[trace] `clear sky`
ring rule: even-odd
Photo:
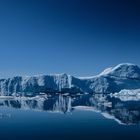
[[[134,63],[140,66],[140,2],[137,0],[0,0],[0,77],[6,77],[18,75],[26,75],[43,74],[66,73],[77,76],[89,76],[97,74],[107,67],[113,66],[119,63],[129,62]]]

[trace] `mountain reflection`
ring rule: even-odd
[[[93,95],[87,94],[89,95],[77,95],[73,96],[65,95],[55,95],[51,96],[45,95],[29,98],[30,97],[19,97],[8,99],[0,99],[0,106],[3,107],[10,107],[18,109],[27,109],[43,111],[56,112],[67,114],[68,113],[78,109],[94,111],[98,111],[99,112],[105,117],[111,119],[113,119],[121,124],[128,124],[126,125],[134,124],[138,124],[140,120],[140,101],[135,101],[131,100],[127,101],[123,101],[117,98],[109,96],[110,95],[103,95],[99,94]]]

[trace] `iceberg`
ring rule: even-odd
[[[17,76],[12,78],[4,79],[0,79],[0,96],[29,96],[27,95],[34,96],[38,95],[41,93],[68,93],[72,94],[81,93],[93,93],[106,94],[119,92],[124,89],[129,90],[136,89],[140,89],[140,68],[136,65],[128,63],[124,63],[118,65],[114,67],[108,68],[98,75],[91,77],[75,77],[70,75],[64,74],[45,75],[33,76]]]
[[[122,101],[132,101],[130,100],[136,101],[140,101],[140,89],[132,90],[124,90],[126,89],[122,90],[121,91],[117,93],[111,94],[111,96],[119,99]]]

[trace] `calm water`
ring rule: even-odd
[[[100,95],[79,95],[75,96],[63,95],[55,95],[53,96],[43,96],[31,98],[26,98],[4,99],[0,99],[0,139],[34,139],[34,140],[38,139],[59,140],[68,139],[72,140],[83,139],[111,139],[140,139],[140,127],[139,123],[140,119],[140,101],[132,100],[122,100],[113,97]]]

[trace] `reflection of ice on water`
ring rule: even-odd
[[[122,100],[117,97],[113,96],[100,94],[92,95],[93,94],[73,95],[68,94],[62,95],[55,94],[50,96],[46,95],[42,95],[34,97],[17,97],[9,99],[4,98],[0,100],[0,108],[3,107],[7,107],[12,108],[25,110],[44,111],[50,112],[57,113],[67,114],[80,109],[82,111],[87,110],[85,111],[99,112],[105,117],[109,119],[112,119],[116,121],[120,124],[138,124],[140,121],[140,101],[136,101],[131,98],[131,100]],[[11,118],[11,114],[6,114],[0,113],[0,118]]]
[[[53,111],[58,112],[63,112],[61,111],[66,112],[69,110],[69,97],[64,98],[61,94],[58,98],[58,99],[54,105],[53,106]]]
[[[12,114],[11,116],[11,113],[5,113],[7,114],[1,113],[0,114],[0,119],[7,118],[11,118]]]

